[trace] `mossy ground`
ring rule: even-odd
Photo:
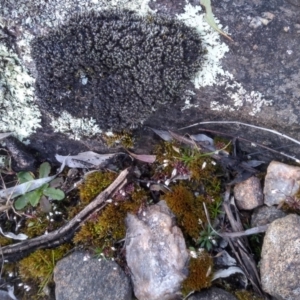
[[[177,224],[182,230],[186,241],[187,247],[195,249],[199,248],[199,239],[208,227],[208,221],[204,209],[205,203],[212,223],[220,212],[222,189],[222,171],[209,155],[203,155],[196,149],[192,149],[177,142],[163,142],[158,145],[153,153],[158,157],[155,163],[147,166],[136,164],[141,173],[139,179],[134,179],[113,196],[103,209],[91,216],[74,236],[71,244],[63,245],[56,249],[37,250],[29,256],[21,261],[19,265],[19,274],[25,282],[34,281],[38,283],[39,287],[51,282],[51,275],[56,262],[71,248],[75,246],[91,250],[97,256],[113,257],[124,266],[124,254],[120,254],[123,245],[121,241],[126,235],[125,218],[128,212],[136,213],[142,208],[163,199],[168,205],[176,217]],[[59,220],[54,222],[49,221],[46,214],[36,209],[34,218],[27,219],[21,231],[31,237],[35,237],[55,229],[74,217],[78,213],[115,180],[118,174],[108,170],[96,170],[86,174],[82,182],[72,194],[61,203],[65,206],[63,217]],[[212,253],[202,249],[198,254],[197,258],[191,258],[189,266],[189,277],[184,281],[182,291],[184,296],[193,290],[200,290],[210,286],[213,272],[213,264]],[[147,182],[166,185],[166,189],[151,191]],[[36,299],[43,299],[44,295],[38,294]],[[173,180],[178,174],[180,179]],[[36,266],[40,268],[36,272]]]
[[[54,249],[50,249],[38,250],[34,252],[19,262],[19,273],[21,278],[24,282],[29,284],[33,281],[35,285],[38,284],[38,292],[33,296],[37,299],[43,297],[43,290],[53,283],[53,274],[54,268],[57,262],[65,255],[69,252],[71,248],[71,244],[64,244]]]

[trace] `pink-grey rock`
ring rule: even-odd
[[[149,207],[138,216],[128,214],[126,221],[127,230],[126,239],[126,260],[131,272],[131,276],[133,283],[135,296],[140,300],[166,300],[173,299],[179,295],[182,281],[185,279],[188,272],[186,267],[188,263],[189,257],[181,230],[175,224],[175,220],[174,216],[163,200],[157,204]]]
[[[253,176],[248,179],[242,182],[235,185],[234,190],[234,194],[236,202],[237,207],[242,210],[251,210],[259,206],[263,205],[263,195],[260,180],[256,177]]]
[[[299,258],[300,248],[300,216],[293,214],[291,214],[285,217],[275,220],[269,227],[266,232],[261,253],[261,265],[260,269],[262,286],[263,290],[278,300],[296,300],[300,299],[300,262]]]
[[[293,166],[282,163],[276,161],[272,161],[269,165],[267,170],[267,174],[265,178],[264,191],[264,203],[269,206],[277,205],[284,201],[289,196],[293,196],[299,191],[300,185],[299,186],[300,180],[300,167]]]

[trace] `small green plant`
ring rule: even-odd
[[[53,200],[61,200],[65,198],[65,194],[62,190],[51,187],[49,183],[45,183],[40,187],[21,196],[15,201],[15,209],[19,210],[23,209],[27,204],[31,204],[34,208],[39,203],[43,196],[50,198]],[[18,180],[20,184],[28,182],[34,179],[34,175],[30,172],[21,171],[17,174]],[[45,162],[40,165],[39,170],[39,178],[44,178],[49,176],[51,168],[49,163]]]
[[[187,166],[188,166],[194,161],[203,156],[205,156],[205,154],[201,154],[198,150],[190,148],[183,148],[181,153],[181,157],[177,158],[181,161]]]
[[[205,250],[209,251],[212,249],[213,243],[216,239],[216,233],[212,230],[210,226],[208,225],[200,234],[200,236],[197,242],[197,246],[198,245],[202,248],[207,249]]]
[[[210,209],[209,210],[210,216],[212,220],[215,220],[219,214],[223,213],[222,206],[222,201],[218,200],[220,201],[216,201],[210,205]]]

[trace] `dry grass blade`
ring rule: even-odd
[[[250,248],[247,239],[244,237],[238,237],[240,238],[235,238],[231,240],[229,238],[229,245],[231,246],[232,250],[235,254],[236,258],[239,262],[244,270],[245,273],[252,284],[255,291],[264,297],[264,294],[261,288],[261,284],[259,275],[257,270],[256,263],[253,258],[252,254],[247,250]],[[238,232],[243,231],[243,227],[241,222],[239,218],[238,211],[236,210],[234,215],[230,207],[229,198],[226,198],[223,204],[226,214],[232,227],[233,231]],[[228,188],[226,193],[227,197],[230,195],[230,189]]]

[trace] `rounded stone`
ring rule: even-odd
[[[92,258],[87,254],[82,252],[75,252],[59,261],[55,267],[54,271],[55,291],[56,300],[80,300],[85,299],[128,300],[132,300],[132,290],[129,279],[117,263],[109,260],[99,260]]]
[[[263,290],[278,300],[283,300],[287,299],[292,300],[296,300],[300,299],[300,290],[299,286],[300,278],[300,264],[299,260],[300,248],[300,216],[293,214],[291,214],[285,217],[275,220],[269,227],[266,232],[261,253],[261,265],[260,269],[262,286]]]

